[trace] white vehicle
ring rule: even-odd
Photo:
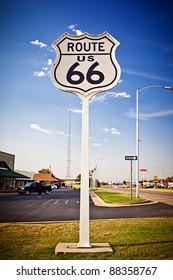
[[[173,188],[173,182],[168,182],[168,188]]]

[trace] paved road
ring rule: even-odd
[[[162,202],[171,205],[173,205],[173,192],[172,190],[162,189],[157,190],[153,189],[139,189],[139,193],[140,197],[151,200],[151,201]],[[128,188],[122,188],[110,187],[109,189],[113,191],[116,191],[129,194],[131,193],[131,190]],[[133,196],[135,196],[135,189],[133,189],[132,192]]]
[[[10,194],[3,196],[2,194],[0,197],[0,222],[32,222],[55,221],[64,221],[79,220],[80,204],[80,195],[79,191],[74,191],[70,189],[60,189],[52,191],[49,195],[41,194],[43,195],[31,194],[29,196],[23,195],[21,196],[17,194]],[[95,206],[92,200],[90,198],[90,219],[110,219],[127,218],[142,217],[140,218],[149,217],[173,217],[173,206],[163,203],[159,203],[147,205],[135,206],[112,208]]]

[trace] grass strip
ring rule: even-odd
[[[146,199],[141,198],[137,198],[133,196],[131,200],[131,196],[127,194],[124,194],[116,192],[112,192],[107,190],[97,189],[92,189],[101,199],[107,203],[126,203],[137,202],[141,202],[145,200]]]
[[[173,260],[173,218],[148,218],[144,219],[107,220],[97,221],[90,221],[90,243],[104,242],[108,242],[113,249],[114,253],[100,253],[74,254],[68,253],[55,255],[55,248],[57,244],[61,242],[68,243],[78,243],[79,233],[79,222],[67,222],[47,224],[45,223],[34,224],[14,223],[5,223],[0,224],[0,232],[1,236],[0,241],[0,259],[4,260],[69,260],[130,260]]]

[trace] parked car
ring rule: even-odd
[[[154,184],[150,183],[148,184],[144,184],[143,188],[144,187],[145,188],[154,188]]]
[[[56,184],[51,184],[51,188],[53,189],[57,189],[57,188]]]
[[[72,189],[75,190],[79,190],[81,187],[81,182],[76,182],[72,185]]]
[[[168,188],[173,188],[173,182],[168,182]]]
[[[21,195],[24,194],[28,195],[32,192],[38,192],[36,193],[40,194],[44,192],[46,194],[47,194],[52,190],[51,187],[51,186],[42,185],[40,182],[30,182],[25,185],[26,186],[21,186],[17,188],[17,192]]]
[[[167,186],[163,184],[161,184],[161,183],[157,185],[157,188],[166,188]]]
[[[53,189],[57,189],[61,188],[61,185],[56,183],[52,184],[48,183],[43,186],[48,187],[50,187],[53,191]]]
[[[57,189],[61,188],[61,184],[55,183],[53,184],[52,185],[52,189]]]

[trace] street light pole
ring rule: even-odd
[[[140,197],[139,196],[139,94],[140,92],[150,88],[162,88],[166,90],[173,91],[173,87],[168,86],[152,85],[151,86],[147,86],[142,88],[138,90],[136,90],[136,154],[137,158],[136,163],[136,198]]]
[[[136,198],[140,197],[139,196],[139,92],[140,91],[136,90],[136,154],[137,158],[136,163]]]

